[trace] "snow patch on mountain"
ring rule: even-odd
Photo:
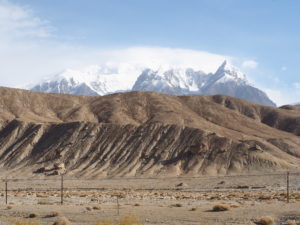
[[[178,68],[174,69],[162,70],[164,69],[154,70],[148,69],[144,71],[138,78],[133,87],[132,90],[137,91],[152,91],[159,92],[167,94],[180,95],[186,95],[192,93],[200,92],[201,88],[205,83],[207,79],[208,75],[201,71],[196,71],[190,68]]]

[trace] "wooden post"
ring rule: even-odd
[[[289,203],[289,196],[290,198],[289,193],[289,175],[290,175],[288,171],[287,174],[287,203]]]
[[[63,188],[64,190],[64,186],[63,173],[61,176],[61,205],[63,205],[63,193],[64,195],[63,191],[64,192]]]
[[[117,213],[119,217],[119,196],[117,196]]]
[[[9,181],[5,180],[5,202],[7,206],[8,200],[8,182]]]

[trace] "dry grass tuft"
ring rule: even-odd
[[[121,219],[120,220],[117,224],[120,225],[142,225],[142,224],[137,216],[133,215],[128,215],[130,216],[127,216]]]
[[[58,219],[58,220],[53,223],[53,225],[70,225],[70,221],[65,217],[62,217]]]
[[[233,208],[238,208],[240,206],[236,204],[231,204],[230,207]]]
[[[142,225],[142,224],[139,219],[140,218],[135,215],[128,215],[130,216],[126,216],[122,218],[118,221],[115,223],[113,223],[109,221],[100,221],[95,224],[97,225],[114,225],[112,224],[117,225]]]
[[[97,225],[111,225],[113,224],[109,221],[100,221],[95,224]]]
[[[37,204],[42,205],[52,205],[55,203],[44,201],[38,201]]]
[[[8,209],[8,210],[13,208],[11,207],[13,206],[7,206],[6,209]]]
[[[275,223],[274,219],[268,216],[264,216],[266,217],[262,217],[256,221],[256,224],[261,225],[275,225]]]
[[[288,220],[287,223],[287,225],[297,225],[296,221],[294,220]]]
[[[141,206],[143,205],[139,203],[135,203],[134,206]]]
[[[86,210],[91,211],[92,209],[92,207],[88,206],[87,205]]]
[[[230,205],[226,204],[218,204],[212,207],[214,208],[212,210],[216,212],[225,211],[227,211],[231,209]]]
[[[11,221],[11,225],[39,225],[41,224],[37,221],[32,220],[28,219],[21,219],[17,220]]]
[[[196,211],[198,209],[196,208],[191,208],[190,211]]]

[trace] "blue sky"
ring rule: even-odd
[[[161,0],[26,0],[0,0],[0,85],[13,86],[39,79],[44,76],[58,72],[66,67],[76,66],[80,63],[84,65],[97,63],[104,59],[104,55],[97,60],[97,52],[136,47],[182,49],[207,52],[231,58],[233,63],[244,71],[252,83],[266,91],[272,99],[280,105],[294,102],[300,102],[300,71],[298,63],[300,56],[300,1],[293,0]]]

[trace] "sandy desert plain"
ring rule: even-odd
[[[271,217],[276,224],[300,224],[300,173],[290,173],[290,199],[288,204],[286,200],[286,173],[277,173],[275,174],[247,175],[203,177],[151,178],[120,178],[90,179],[84,180],[64,178],[63,206],[61,203],[61,177],[57,176],[50,179],[18,179],[8,181],[8,195],[7,206],[5,202],[5,182],[2,186],[1,195],[0,220],[2,224],[52,224],[58,221],[62,222],[57,224],[65,224],[61,218],[66,217],[71,224],[170,224],[184,224],[188,225],[201,224],[205,225],[246,224],[274,224],[272,223],[258,223],[262,217]],[[224,211],[213,211],[214,206],[221,204],[229,209]]]

